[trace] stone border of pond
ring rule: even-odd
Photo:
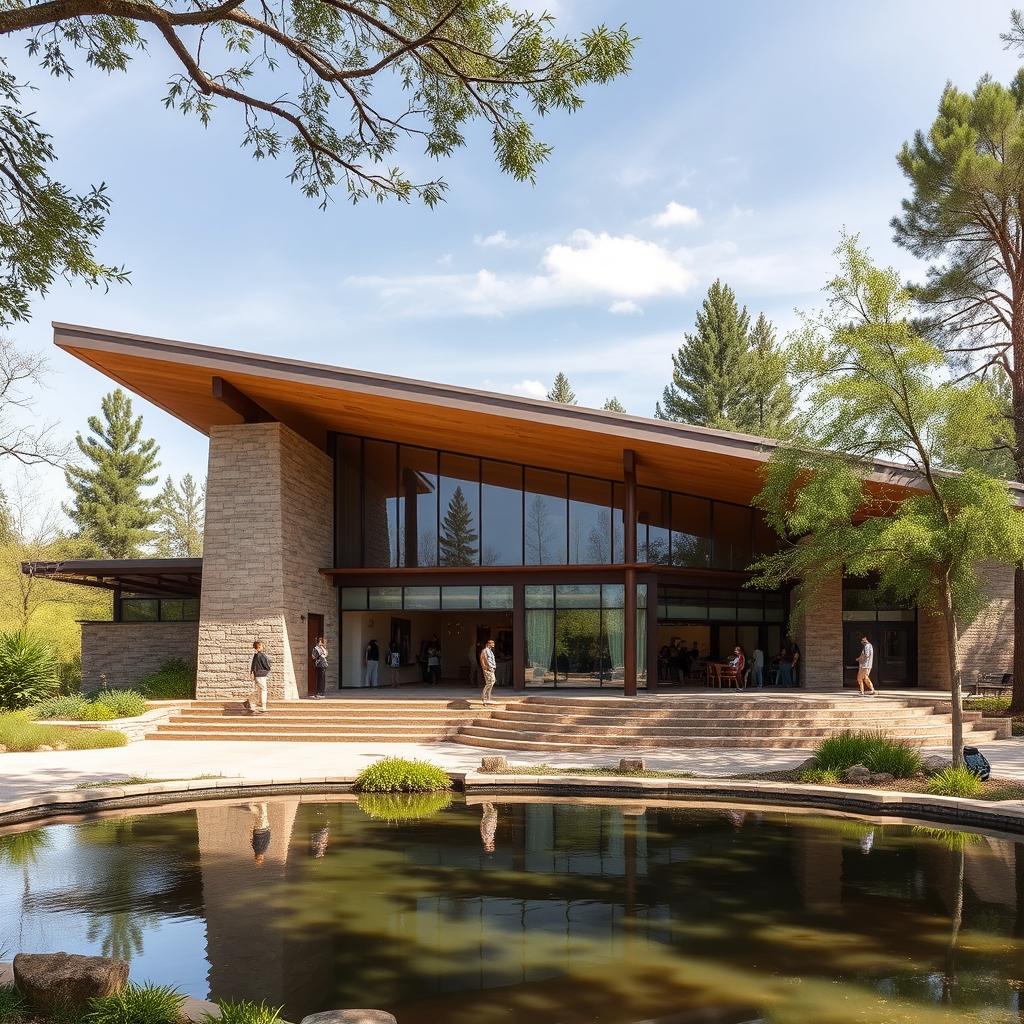
[[[474,771],[463,773],[449,772],[454,788],[472,797],[531,796],[578,798],[596,797],[659,801],[768,804],[778,808],[820,809],[881,818],[899,818],[1024,835],[1024,801],[994,802],[893,791],[723,778],[648,778],[624,776],[591,776],[490,774]],[[237,798],[352,792],[355,774],[336,776],[265,779],[225,778],[169,781],[36,794],[0,804],[0,827],[138,808]]]

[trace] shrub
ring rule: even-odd
[[[964,706],[966,710],[982,712],[985,716],[1000,716],[1009,711],[1011,696],[985,696],[964,698]]]
[[[831,768],[823,768],[811,767],[801,770],[799,777],[801,782],[812,784],[836,784],[841,780],[838,772]]]
[[[0,744],[12,752],[36,750],[41,744],[56,747],[62,744],[71,750],[126,746],[127,738],[123,733],[113,730],[89,730],[49,725],[33,721],[23,712],[0,713]]]
[[[433,792],[451,789],[451,781],[444,769],[425,761],[389,757],[369,765],[360,772],[355,783],[355,790],[362,792]]]
[[[195,668],[181,659],[171,659],[161,665],[157,672],[138,683],[139,690],[151,699],[195,699]]]
[[[823,739],[814,750],[815,768],[835,772],[838,776],[856,764],[861,764],[873,772],[887,772],[901,778],[911,777],[921,771],[922,759],[916,748],[905,741],[889,737],[881,733],[865,731],[859,732],[845,731]]]
[[[87,702],[82,710],[79,720],[84,721],[109,721],[121,716],[108,706],[98,702]]]
[[[13,985],[2,985],[0,989],[0,1024],[17,1024],[27,1018],[29,1009],[27,1002]]]
[[[80,695],[57,695],[41,701],[26,709],[28,716],[34,719],[50,719],[81,720],[87,712],[89,702]]]
[[[219,1016],[207,1014],[202,1018],[203,1024],[236,1024],[279,1024],[281,1007],[274,1008],[267,1005],[263,1002],[255,1003],[243,1000],[236,1001],[225,1000],[218,1002]]]
[[[930,778],[927,789],[930,794],[943,796],[958,797],[976,797],[982,794],[984,787],[980,779],[964,765],[950,765]]]
[[[60,661],[58,668],[59,689],[61,694],[74,695],[80,691],[82,682],[82,670],[81,655],[78,653],[67,659]]]
[[[130,984],[119,992],[112,995],[91,999],[81,1020],[82,1024],[181,1024],[183,1018],[182,1007],[186,997],[172,987],[147,984],[142,985]]]
[[[0,633],[0,710],[19,710],[55,694],[59,684],[57,659],[53,649],[48,643],[24,631]]]
[[[146,712],[148,708],[145,697],[139,692],[132,690],[110,690],[99,693],[95,699],[96,705],[107,708],[112,713],[111,717],[116,718],[136,717]]]
[[[452,796],[450,790],[430,793],[418,792],[397,793],[393,792],[364,792],[359,795],[358,804],[360,810],[372,819],[395,824],[427,819],[443,811],[451,804]]]

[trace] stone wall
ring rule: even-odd
[[[795,637],[801,648],[800,685],[810,689],[843,687],[843,630],[842,607],[842,578],[838,574],[817,586],[796,628]]]
[[[1011,672],[1014,652],[1013,607],[1014,574],[1012,566],[993,562],[978,564],[977,570],[986,604],[981,613],[970,623],[961,627],[960,651],[962,682],[966,692],[972,687],[980,673]],[[946,635],[942,617],[920,609],[918,623],[918,683],[921,688],[950,689]]]
[[[170,659],[180,659],[192,665],[196,664],[199,622],[133,622],[87,621],[81,623],[82,659],[82,688],[87,691],[98,689],[101,684],[100,675],[105,675],[108,689],[133,687]]]
[[[305,614],[324,614],[328,646],[337,652],[337,606],[334,589],[316,570],[333,564],[333,484],[330,458],[281,423],[218,425],[211,429],[210,444],[198,664],[197,696],[204,699],[232,699],[246,695],[253,640],[261,639],[272,662],[269,693],[274,699],[293,698],[306,693],[307,640]]]

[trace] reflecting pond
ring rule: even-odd
[[[588,1022],[833,1024],[1021,1021],[1024,968],[1024,849],[1008,839],[909,826],[754,809],[503,800],[493,803],[434,800],[422,820],[404,821],[409,808],[339,796],[271,799],[252,803],[202,803],[192,808],[104,818],[0,835],[0,950],[96,952],[130,958],[133,978],[173,984],[192,994],[283,1003],[290,1021],[327,1007],[368,1006],[389,1009],[402,1024],[581,1024]]]

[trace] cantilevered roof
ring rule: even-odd
[[[23,562],[21,568],[23,573],[62,582],[98,587],[104,589],[157,594],[200,596],[202,564],[202,558],[175,558],[171,559],[119,559],[111,560],[95,559]]]
[[[747,503],[761,488],[759,471],[776,445],[770,439],[670,422],[277,357],[54,322],[54,344],[206,435],[215,425],[244,422],[237,393],[253,404],[323,448],[329,431],[346,432],[613,479],[622,479],[624,449],[636,451],[638,483]],[[878,463],[873,476],[878,485],[900,491],[915,484],[913,475],[903,466]],[[236,396],[233,404],[215,396],[213,383],[219,377]]]

